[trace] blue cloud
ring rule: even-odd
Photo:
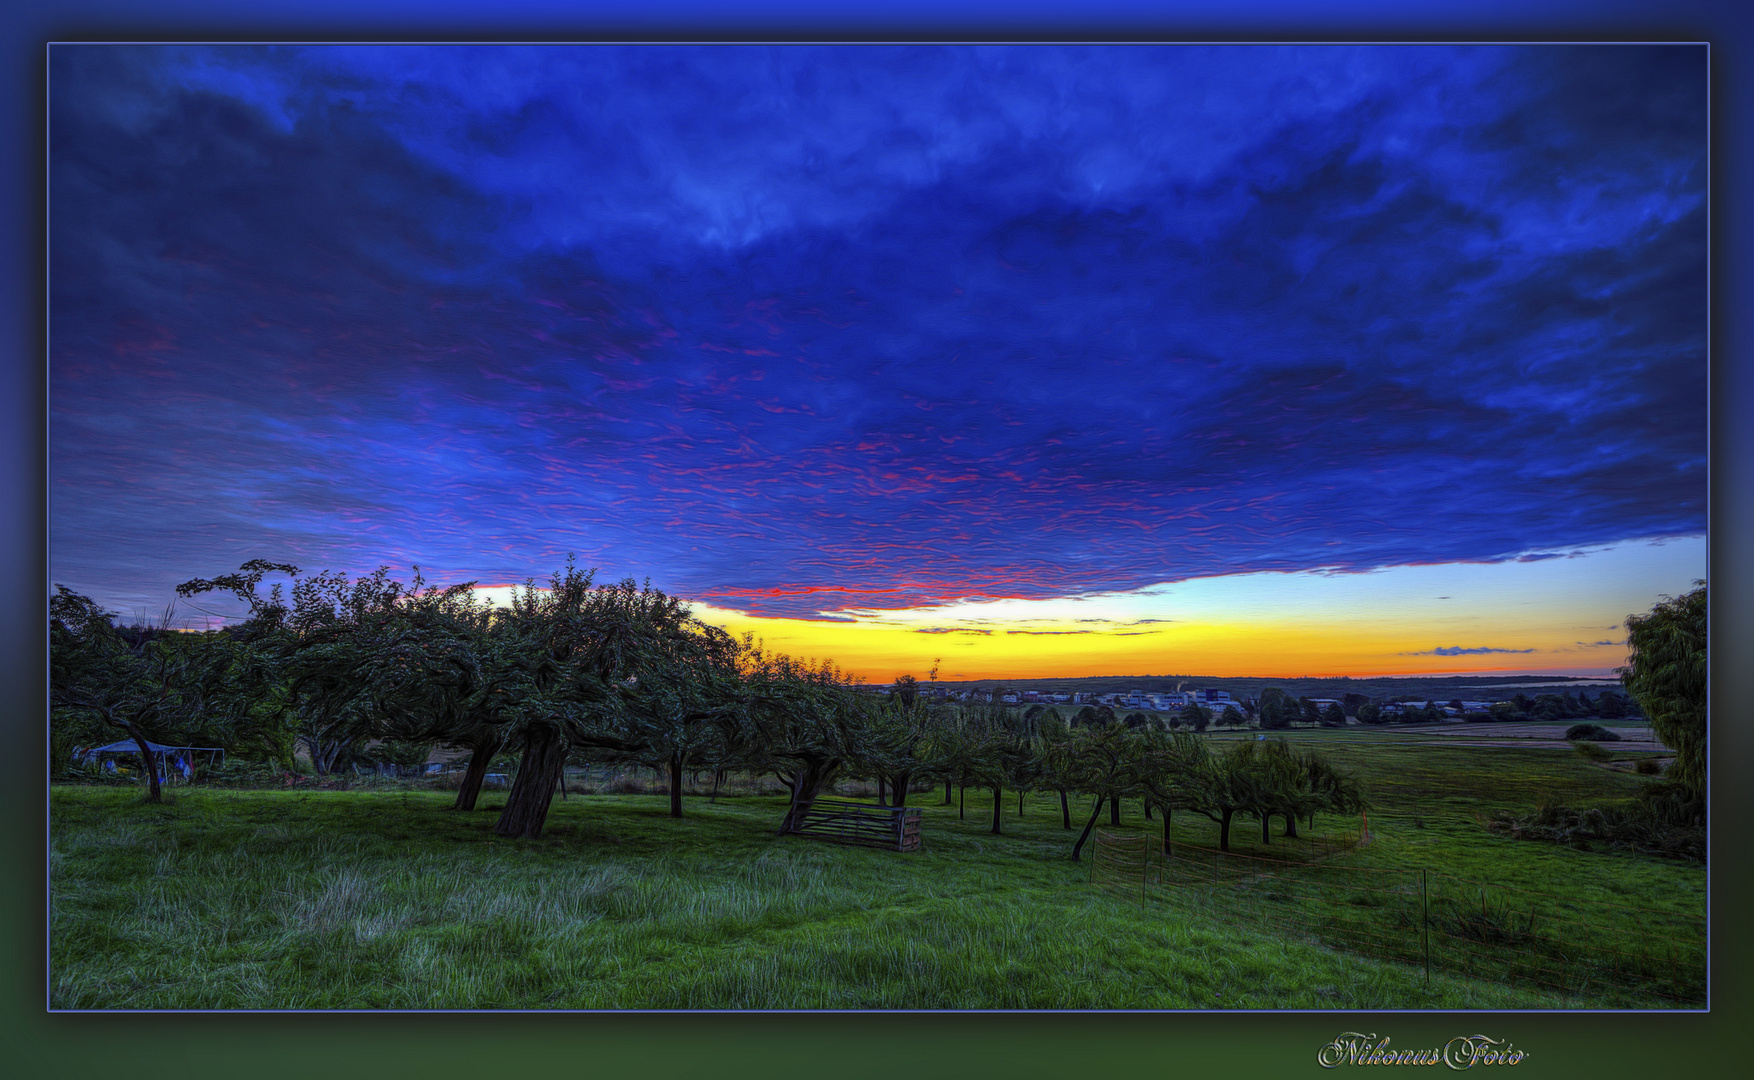
[[[1469,648],[1453,647],[1439,647],[1426,651],[1401,653],[1400,655],[1419,656],[1423,655],[1444,656],[1453,656],[1501,653],[1512,654],[1520,654],[1533,653],[1535,649],[1514,649],[1491,647],[1479,647]]]
[[[1705,527],[1705,72],[1701,48],[395,48],[55,47],[50,61],[52,571],[118,603],[152,601],[175,582],[263,555],[349,570],[418,562],[437,579],[517,580],[552,569],[567,553],[699,599],[791,616],[981,597],[1073,595],[1223,573],[1531,558],[1624,539],[1700,533]]]

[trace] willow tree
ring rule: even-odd
[[[1702,796],[1706,790],[1708,622],[1707,590],[1703,581],[1695,581],[1696,588],[1679,598],[1665,597],[1645,615],[1629,615],[1624,622],[1628,631],[1628,665],[1619,670],[1624,685],[1647,717],[1654,735],[1677,754],[1668,778]]]

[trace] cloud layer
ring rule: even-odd
[[[781,615],[1110,591],[1215,574],[1516,558],[1705,529],[1705,69],[1703,48],[799,48],[273,49],[56,46],[51,55],[51,523],[54,578],[125,603],[260,556],[356,570],[420,562],[432,580],[512,581],[549,572],[566,555],[722,606]]]

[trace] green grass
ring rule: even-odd
[[[540,841],[504,841],[490,831],[503,794],[489,794],[473,815],[449,811],[450,795],[425,791],[295,792],[180,789],[171,805],[149,806],[131,789],[58,786],[51,793],[51,1001],[56,1008],[1478,1008],[1589,1008],[1624,1004],[1624,994],[1600,986],[1565,993],[1434,974],[1428,988],[1421,968],[1321,946],[1318,934],[1283,933],[1213,913],[1243,894],[1167,889],[1142,902],[1090,887],[1087,863],[1072,864],[1055,797],[1032,795],[1023,819],[1008,796],[1003,837],[990,835],[990,797],[971,792],[968,821],[924,793],[926,852],[904,855],[772,835],[784,807],[778,798],[688,799],[686,820],[669,819],[664,796],[602,795],[558,800]],[[1547,796],[1622,795],[1640,780],[1593,767],[1569,752],[1450,750],[1334,741],[1332,750],[1384,774],[1370,822],[1379,841],[1345,859],[1363,865],[1426,865],[1462,876],[1613,896],[1628,904],[1703,911],[1703,869],[1646,858],[1590,853],[1490,836],[1470,816]],[[1175,834],[1196,843],[1204,820],[1179,814]],[[1235,834],[1246,850],[1259,828],[1242,819]],[[1127,824],[1142,825],[1136,804],[1127,807]]]

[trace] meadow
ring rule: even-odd
[[[908,855],[774,835],[785,800],[768,794],[686,799],[687,818],[671,819],[663,794],[575,794],[557,802],[538,841],[499,839],[490,827],[505,794],[487,793],[471,815],[449,810],[452,795],[413,784],[352,791],[176,789],[167,805],[146,804],[134,788],[57,785],[50,790],[50,1006],[64,1009],[274,1009],[1504,1009],[1675,1008],[1678,1001],[1600,982],[1565,989],[1478,979],[1335,946],[1321,898],[1310,892],[1300,923],[1264,920],[1258,888],[1160,888],[1135,896],[1092,886],[1089,858],[1074,864],[1056,795],[1006,793],[1002,835],[991,835],[991,793],[969,790],[966,820],[937,787],[909,797],[925,814],[925,851]],[[1705,867],[1651,857],[1507,839],[1481,829],[1477,816],[1556,801],[1577,805],[1629,797],[1644,780],[1557,749],[1446,747],[1372,731],[1297,731],[1368,781],[1370,844],[1323,860],[1323,867],[1429,871],[1665,915],[1702,927]],[[1269,845],[1246,818],[1232,832],[1237,853],[1305,859],[1275,828]],[[1173,839],[1190,847],[1214,842],[1215,826],[1185,812],[1173,820]],[[1318,820],[1313,835],[1356,834],[1360,821]],[[1127,802],[1121,831],[1161,829]],[[1631,919],[1588,929],[1609,936],[1637,932]],[[1089,801],[1075,800],[1072,816],[1081,828]]]

